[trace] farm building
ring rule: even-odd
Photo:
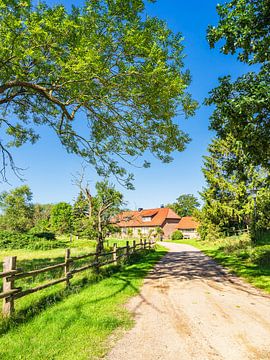
[[[183,234],[185,239],[186,238],[198,238],[199,236],[197,230],[199,226],[199,224],[195,219],[190,216],[185,216],[187,217],[182,217],[180,221],[176,227],[176,229],[180,230]]]
[[[136,211],[125,211],[119,214],[114,221],[121,229],[121,233],[123,237],[131,237],[129,236],[138,237],[141,235],[147,235],[152,232],[156,232],[159,227],[163,230],[163,238],[166,239],[170,238],[172,232],[176,230],[176,227],[180,220],[180,217],[172,210],[168,208],[160,207],[162,208],[148,209],[139,209]]]

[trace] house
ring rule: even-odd
[[[121,228],[121,235],[124,237],[140,237],[140,235],[148,235],[152,233],[156,232],[157,228],[161,228],[163,231],[163,238],[165,239],[169,238],[179,222],[180,218],[174,211],[168,208],[160,207],[162,208],[148,209],[143,209],[141,208],[136,211],[126,211],[121,213],[114,219],[114,223]]]
[[[180,230],[183,234],[185,239],[186,238],[198,238],[199,236],[197,229],[199,227],[199,223],[193,218],[190,216],[185,216],[187,217],[182,217],[180,221],[176,227],[176,229]]]

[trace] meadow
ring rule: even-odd
[[[138,293],[144,278],[152,267],[167,252],[162,248],[158,246],[156,250],[144,251],[132,255],[128,263],[124,262],[116,266],[106,266],[97,274],[90,270],[77,275],[71,280],[72,285],[68,290],[63,283],[30,295],[16,301],[16,313],[11,319],[0,318],[0,359],[7,359],[93,359],[103,356],[108,348],[108,337],[116,328],[125,329],[132,325],[132,317],[123,306],[130,297]],[[18,255],[18,266],[29,269],[38,268],[64,260],[65,249],[55,249],[43,251],[29,251],[22,249],[1,251],[1,260],[8,255]],[[90,252],[94,250],[95,242],[84,240],[75,240],[70,247],[74,255]],[[39,275],[33,280],[24,280],[24,286],[29,287],[46,280],[51,277],[55,277],[58,270],[53,272]],[[119,246],[123,246],[127,241],[109,239],[105,246],[110,249],[113,243],[117,242]]]

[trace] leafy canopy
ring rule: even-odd
[[[71,205],[65,202],[61,202],[56,204],[51,208],[50,221],[51,229],[58,233],[63,234],[71,233],[72,232],[73,224],[73,218],[72,216],[73,214]]]
[[[14,146],[18,147],[27,142],[35,143],[39,137],[38,125],[45,124],[53,129],[68,152],[77,154],[93,165],[101,176],[113,174],[128,187],[132,187],[132,176],[128,174],[124,167],[126,163],[134,165],[136,159],[144,154],[147,149],[165,163],[172,160],[171,153],[176,150],[182,151],[189,140],[188,135],[179,129],[172,119],[178,114],[192,115],[197,105],[186,91],[190,81],[190,73],[183,69],[183,47],[181,34],[174,34],[163,21],[157,18],[141,15],[145,8],[143,0],[117,1],[103,0],[87,1],[82,8],[73,7],[70,13],[61,5],[50,7],[42,3],[35,8],[29,0],[0,0],[0,127],[11,137],[8,143],[0,141],[0,150],[2,154],[2,177],[6,179],[6,168],[9,164],[16,171],[15,165],[9,147]],[[143,165],[147,167],[149,163],[145,161]]]
[[[200,205],[197,198],[192,194],[183,194],[178,197],[174,203],[166,205],[166,207],[168,207],[175,211],[178,215],[182,217],[186,216],[190,216],[193,214],[194,210],[198,208]]]
[[[218,233],[225,231],[230,231],[234,228],[239,229],[245,228],[255,220],[257,228],[266,229],[269,225],[269,204],[270,200],[269,179],[269,172],[261,167],[256,167],[250,163],[249,157],[243,149],[243,144],[231,135],[228,135],[226,139],[215,138],[208,148],[209,155],[204,157],[204,164],[203,171],[206,182],[206,186],[201,194],[204,201],[204,205],[201,212],[195,213],[201,224],[200,229],[201,237],[205,238],[213,233],[216,237]],[[256,219],[254,219],[254,201],[251,195],[251,189],[257,189],[257,210]]]
[[[7,191],[0,193],[0,208],[2,211],[2,215],[0,215],[0,229],[5,230],[21,232],[25,232],[30,229],[33,225],[34,210],[34,206],[32,203],[32,193],[28,185],[23,185],[12,190],[8,192]]]
[[[220,51],[226,54],[237,54],[238,60],[251,65],[255,65],[254,70],[245,74],[234,81],[228,76],[221,78],[219,86],[211,91],[210,97],[206,100],[206,104],[216,106],[211,118],[211,128],[217,131],[217,135],[223,139],[229,134],[233,134],[234,137],[242,142],[243,149],[254,164],[270,168],[270,104],[269,100],[270,86],[270,0],[234,0],[216,7],[220,18],[217,27],[209,26],[207,36],[210,46],[214,47],[219,40],[224,40]]]

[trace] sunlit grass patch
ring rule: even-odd
[[[163,248],[158,247],[157,251],[145,252],[141,255],[137,254],[131,259],[132,263],[119,268],[109,268],[96,278],[90,273],[74,281],[71,290],[64,290],[62,284],[50,294],[51,289],[44,290],[42,298],[38,299],[30,296],[23,298],[24,302],[19,306],[17,315],[7,323],[2,322],[2,335],[0,339],[0,360],[21,359],[93,359],[103,356],[107,350],[107,338],[117,328],[129,328],[132,324],[132,317],[123,306],[130,297],[138,293],[144,277],[153,266],[166,252]]]

